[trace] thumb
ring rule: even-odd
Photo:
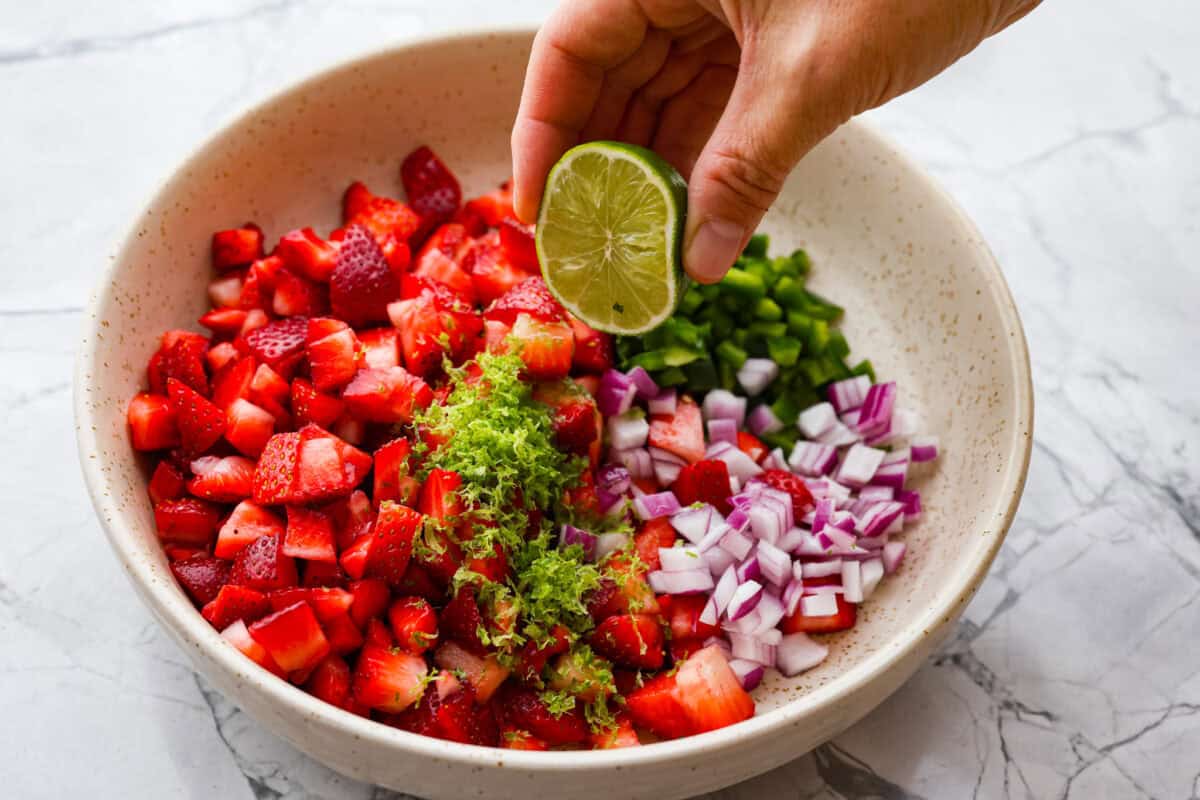
[[[794,37],[787,47],[771,47],[769,42],[744,42],[738,76],[726,108],[690,173],[687,228],[685,232],[684,265],[689,276],[702,283],[718,282],[731,267],[801,156],[850,116],[850,109],[843,112],[836,92],[819,91],[815,84],[824,82],[822,72],[805,65],[808,48],[798,47]]]

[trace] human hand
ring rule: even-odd
[[[718,282],[734,262],[801,156],[848,119],[921,84],[1036,6],[1039,0],[565,0],[536,35],[512,140],[515,207],[523,221],[534,221],[548,171],[565,151],[582,140],[617,139],[653,148],[690,181],[684,256],[685,271],[702,283]]]

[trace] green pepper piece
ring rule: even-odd
[[[744,364],[747,357],[747,352],[732,341],[727,339],[722,341],[715,349],[715,354],[718,360],[724,362],[728,363],[733,366],[735,370],[740,369]]]
[[[760,277],[746,270],[734,268],[730,270],[718,285],[724,298],[739,298],[743,301],[751,301],[755,302],[766,295],[766,286]]]
[[[802,351],[803,345],[797,338],[785,337],[767,340],[768,353],[771,359],[782,367],[791,367],[796,363]]]
[[[682,368],[676,367],[670,367],[659,372],[654,375],[655,382],[660,386],[669,387],[686,385],[687,381],[687,377]]]
[[[757,319],[772,322],[783,319],[783,311],[775,301],[768,297],[764,297],[758,301],[754,309],[754,315]]]
[[[743,252],[743,256],[761,258],[766,256],[769,244],[769,237],[765,234],[758,233],[751,236]]]
[[[705,392],[717,387],[719,383],[719,377],[716,366],[710,358],[701,358],[690,363],[683,367],[689,390],[696,392]]]

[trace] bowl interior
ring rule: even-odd
[[[903,568],[865,605],[856,629],[830,638],[831,656],[821,667],[794,679],[773,678],[757,697],[767,712],[799,698],[799,704],[826,702],[957,614],[982,576],[1014,511],[1028,457],[1032,407],[1023,335],[1004,282],[976,231],[947,198],[886,142],[859,124],[847,125],[805,159],[763,224],[775,250],[806,247],[814,262],[813,287],[848,308],[843,328],[858,357],[870,356],[880,377],[900,382],[900,403],[917,411],[927,430],[940,436],[943,456],[934,466],[913,471],[926,509],[921,521],[903,534],[911,549]],[[164,329],[189,326],[206,308],[211,231],[254,220],[264,228],[269,242],[291,228],[312,225],[323,234],[339,223],[340,195],[351,179],[363,180],[378,193],[399,194],[398,160],[415,145],[429,143],[459,176],[467,194],[485,191],[509,176],[509,135],[529,44],[529,33],[478,35],[384,53],[319,76],[241,118],[194,157],[166,184],[134,228],[97,295],[79,365],[78,395],[81,453],[98,511],[126,568],[168,626],[196,641],[205,625],[173,583],[156,539],[143,469],[128,445],[124,412],[129,397],[143,385],[145,365]]]

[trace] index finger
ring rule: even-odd
[[[518,216],[527,223],[535,220],[547,172],[563,153],[575,144],[599,96],[606,72],[633,54],[641,44],[651,23],[636,0],[570,0],[558,7],[536,36],[531,53],[521,100],[512,135],[514,205]]]

